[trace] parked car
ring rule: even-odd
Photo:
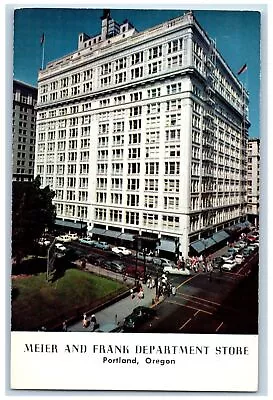
[[[224,261],[230,260],[234,259],[234,257],[237,251],[233,248],[231,248],[222,256],[221,256]]]
[[[242,264],[244,262],[245,258],[243,255],[244,254],[236,254],[234,260],[237,264]]]
[[[65,246],[60,243],[56,243],[55,246],[58,250],[62,251],[66,251],[67,250]]]
[[[108,243],[106,242],[96,242],[94,246],[95,247],[99,249],[106,250],[110,250],[110,247]]]
[[[144,261],[148,263],[152,263],[153,259],[154,258],[150,255],[146,254],[143,252],[137,252],[137,259],[142,260],[140,261]]]
[[[245,242],[241,240],[241,241],[238,242],[233,245],[233,248],[238,249],[238,251],[239,251],[247,246],[246,242]]]
[[[104,265],[106,266],[106,268],[115,272],[120,272],[120,273],[124,272],[126,268],[124,264],[118,261],[106,261]]]
[[[257,248],[255,247],[259,248],[259,240],[258,242],[257,240],[249,244],[249,248],[250,247]]]
[[[165,265],[163,269],[163,272],[167,274],[178,275],[188,276],[192,274],[191,273],[186,267],[185,269],[179,268],[176,266],[169,265]]]
[[[79,242],[83,244],[86,244],[91,246],[95,246],[96,243],[98,243],[94,240],[92,240],[89,236],[87,237],[86,237],[79,239]]]
[[[86,257],[88,262],[93,265],[98,266],[102,266],[105,261],[105,259],[98,254],[90,254]]]
[[[112,248],[112,252],[116,253],[115,254],[127,256],[125,255],[131,255],[132,253],[131,251],[124,247],[120,246],[118,247],[114,247]]]
[[[247,247],[243,250],[242,255],[246,257],[247,257],[251,255],[254,250],[254,248],[252,247]]]
[[[133,277],[139,276],[137,277],[142,278],[144,277],[144,267],[145,266],[137,264],[139,265],[126,265],[125,270],[126,275]]]
[[[150,308],[142,306],[141,306],[134,308],[133,312],[124,319],[123,327],[124,331],[132,331],[136,329],[142,324],[147,321],[153,318],[156,314],[156,313],[155,309]]]
[[[72,239],[68,234],[66,235],[60,235],[56,237],[57,240],[61,242],[71,242],[72,240]]]
[[[238,265],[235,260],[231,259],[230,260],[226,260],[224,264],[223,264],[221,268],[222,268],[222,270],[230,271],[236,268],[237,264]]]
[[[67,235],[71,237],[71,240],[78,240],[79,238],[77,233],[70,233]]]

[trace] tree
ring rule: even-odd
[[[17,264],[25,255],[30,254],[37,239],[41,237],[46,228],[50,229],[53,225],[56,217],[55,206],[51,203],[56,193],[47,186],[44,188],[40,188],[41,182],[39,175],[31,182],[20,182],[14,181],[12,184],[12,256],[16,258]]]

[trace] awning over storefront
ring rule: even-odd
[[[160,239],[160,245],[157,246],[157,250],[170,252],[174,253],[175,251],[175,242],[170,240],[162,239]]]
[[[93,228],[88,232],[92,234],[103,235],[106,230],[101,228],[97,228],[95,227]]]
[[[86,228],[86,222],[77,222],[65,220],[57,219],[55,219],[55,225],[59,225],[59,226],[71,228],[78,229],[82,229]]]
[[[125,240],[132,242],[135,240],[135,235],[127,233],[123,233],[119,235],[118,238],[118,239]]]
[[[191,247],[198,253],[200,253],[208,249],[217,243],[211,238],[206,238],[208,239],[204,239],[198,240],[190,244]]]
[[[104,232],[100,234],[103,236],[115,238],[120,237],[118,236],[122,233],[119,231],[107,230]]]
[[[225,231],[223,230],[220,231],[216,232],[212,235],[212,239],[217,243],[219,243],[225,240],[231,236]]]

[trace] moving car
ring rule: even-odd
[[[213,267],[214,269],[218,269],[223,265],[224,261],[222,257],[215,257],[217,258],[213,259]]]
[[[221,268],[222,268],[222,270],[230,271],[237,267],[238,264],[237,264],[235,260],[226,260],[224,264],[223,264]]]
[[[179,268],[176,266],[169,265],[165,265],[163,269],[163,272],[167,274],[171,274],[178,275],[188,276],[192,274],[191,273],[186,267],[185,269]]]
[[[83,244],[87,244],[88,245],[93,246],[97,243],[94,239],[93,241],[90,237],[85,237],[80,239],[79,238],[79,242]]]
[[[67,235],[71,237],[71,240],[78,240],[79,238],[77,233],[70,233]]]
[[[123,255],[131,255],[132,253],[131,251],[124,247],[120,246],[118,247],[114,247],[112,248],[112,252],[116,253],[114,254]]]
[[[56,243],[55,246],[58,250],[62,251],[66,251],[66,247],[60,243]]]
[[[71,235],[70,237],[67,233],[67,235],[61,235],[56,237],[57,240],[61,242],[71,242],[72,240]]]
[[[124,331],[132,331],[136,329],[142,324],[147,321],[153,318],[156,314],[156,313],[155,309],[150,308],[142,306],[140,306],[135,308],[131,314],[124,319],[123,327]]]
[[[148,263],[152,263],[153,259],[153,257],[151,255],[143,253],[144,252],[137,252],[137,259],[142,260],[140,261],[144,261]]]
[[[38,244],[42,246],[46,246],[46,247],[50,245],[51,242],[49,242],[51,241],[45,238],[40,238],[38,242]]]

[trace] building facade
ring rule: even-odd
[[[187,255],[194,244],[243,219],[246,215],[246,176],[247,168],[246,147],[249,123],[247,116],[248,97],[242,86],[216,49],[215,42],[209,38],[191,12],[139,33],[128,20],[120,24],[112,20],[109,12],[104,12],[101,23],[101,33],[93,38],[82,32],[79,36],[77,51],[50,63],[40,72],[38,81],[37,134],[35,172],[41,176],[43,185],[50,185],[56,192],[55,202],[59,219],[86,222],[90,232],[132,240],[136,234],[142,238],[161,238],[160,246],[163,250],[174,251],[174,240],[178,240],[180,254]]]
[[[247,175],[247,208],[248,220],[256,226],[260,225],[259,224],[259,198],[260,176],[260,140],[256,138],[250,138],[248,141],[248,152]]]
[[[12,176],[13,180],[28,181],[32,180],[34,176],[35,148],[36,126],[36,106],[38,89],[20,81],[14,80],[13,83],[13,131],[12,154]]]

